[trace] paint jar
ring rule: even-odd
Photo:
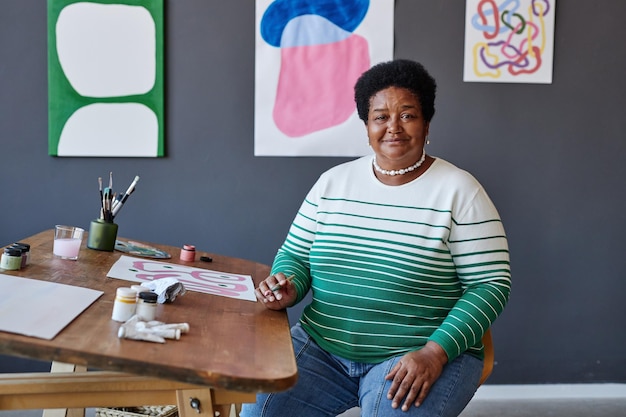
[[[22,253],[20,249],[12,247],[6,247],[0,259],[0,268],[7,270],[18,270],[21,268],[22,258]]]
[[[91,222],[88,236],[87,247],[91,249],[106,251],[114,251],[118,228],[118,225],[112,222],[107,222],[101,219],[92,220]]]
[[[124,322],[131,318],[135,314],[137,293],[133,289],[125,287],[117,288],[112,315],[112,319],[119,322]]]
[[[25,243],[21,242],[18,242],[11,245],[13,247],[17,247],[21,248],[22,252],[22,265],[20,266],[24,267],[27,266],[30,262],[30,244]]]
[[[25,267],[26,265],[26,250],[24,247],[17,245],[15,243],[13,244],[8,247],[15,249],[19,251],[20,255],[21,262],[20,263],[20,268]]]
[[[191,262],[195,261],[195,254],[196,256],[195,246],[191,245],[185,244],[181,250],[180,256],[180,260],[183,261],[187,261]]]
[[[137,302],[136,313],[142,320],[146,321],[150,321],[154,320],[156,316],[157,302],[158,295],[156,293],[148,291],[138,293]]]

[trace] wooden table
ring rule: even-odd
[[[61,260],[52,255],[53,230],[48,230],[20,241],[31,244],[31,260],[28,266],[18,271],[0,271],[5,274],[90,288],[105,292],[102,296],[50,341],[0,331],[0,353],[11,355],[78,365],[99,370],[81,373],[60,373],[0,374],[0,409],[21,409],[131,406],[142,405],[177,404],[182,417],[196,415],[198,410],[191,407],[190,398],[200,399],[200,414],[213,416],[213,405],[254,401],[254,393],[283,391],[294,385],[297,379],[297,372],[286,313],[268,310],[259,303],[189,291],[172,303],[158,306],[157,319],[169,323],[188,322],[191,330],[180,339],[162,344],[120,339],[116,336],[121,323],[110,320],[116,289],[134,283],[105,277],[110,268],[122,254],[118,252],[103,252],[86,248],[84,239],[78,261]],[[179,261],[180,248],[150,244],[171,254],[173,258],[163,261],[195,266],[218,271],[251,275],[256,285],[269,274],[269,267],[255,262],[203,252],[196,254],[213,257],[213,263]]]

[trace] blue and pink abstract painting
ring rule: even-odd
[[[393,0],[387,0],[274,0],[257,0],[255,91],[255,156],[359,156],[368,153],[367,139],[363,122],[357,118],[354,100],[353,87],[359,76],[375,63],[393,59]]]

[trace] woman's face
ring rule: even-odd
[[[384,169],[400,169],[408,167],[420,159],[430,124],[424,120],[419,100],[407,89],[395,87],[390,87],[376,93],[371,99],[366,127],[370,145],[376,154],[376,159],[379,166]]]

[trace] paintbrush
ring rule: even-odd
[[[278,284],[274,286],[270,289],[273,292],[278,290],[282,288],[282,285]],[[287,282],[288,280],[289,282],[293,280],[295,276],[294,274],[291,275],[285,278]]]

